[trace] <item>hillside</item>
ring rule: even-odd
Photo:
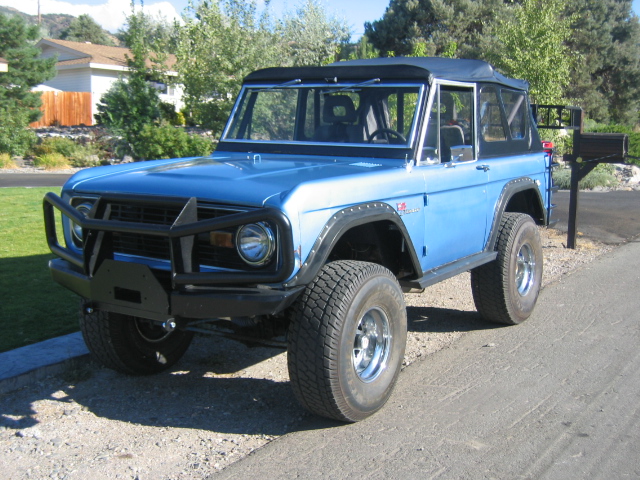
[[[72,20],[77,17],[67,14],[42,14],[41,34],[42,38],[60,39],[60,36],[63,31],[68,28]],[[0,13],[11,16],[20,16],[29,24],[37,25],[38,21],[37,15],[30,15],[22,12],[14,8],[5,6],[0,6]],[[119,42],[112,34],[105,30],[104,31],[112,40],[117,45]]]

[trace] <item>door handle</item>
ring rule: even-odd
[[[490,168],[489,165],[483,164],[485,165],[477,165],[476,168],[478,170],[484,170],[482,171],[486,172],[491,169]]]

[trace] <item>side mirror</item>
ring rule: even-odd
[[[451,155],[452,161],[457,162],[461,162],[470,161],[474,160],[473,149],[472,145],[458,145],[451,147]]]
[[[422,155],[421,164],[430,165],[440,163],[439,158],[437,154],[437,149],[433,147],[424,147],[422,151]]]

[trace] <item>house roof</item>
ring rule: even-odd
[[[244,80],[248,82],[255,82],[267,80],[284,81],[294,79],[309,80],[336,79],[354,80],[365,80],[375,78],[399,80],[425,80],[430,82],[434,79],[439,79],[468,82],[488,82],[501,84],[523,90],[528,89],[528,82],[509,78],[499,73],[489,64],[483,61],[466,59],[455,59],[435,57],[391,57],[337,62],[326,66],[320,67],[267,68],[250,74]]]
[[[1,57],[0,58],[0,72],[7,72],[8,70],[8,61],[5,59]]]
[[[56,63],[59,66],[67,65],[96,64],[124,67],[127,67],[127,56],[132,57],[131,50],[127,48],[107,46],[96,44],[53,39],[41,39],[37,44],[43,51],[45,47],[58,52],[60,60]],[[176,58],[174,54],[169,54],[165,63],[167,68],[172,69],[176,62]],[[151,62],[147,61],[148,66],[151,67]]]

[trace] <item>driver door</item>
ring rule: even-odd
[[[429,100],[429,118],[425,128],[420,165],[425,177],[425,246],[423,250],[423,271],[429,270],[482,251],[485,245],[487,218],[487,192],[488,172],[477,162],[476,88],[474,84],[455,83],[451,84],[440,83],[435,85]]]

